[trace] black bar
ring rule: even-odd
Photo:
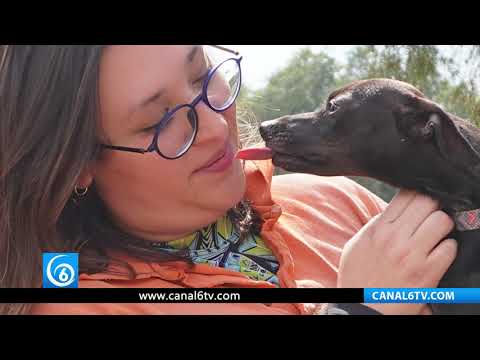
[[[274,288],[259,289],[255,288],[242,288],[238,289],[228,288],[199,288],[193,289],[189,288],[169,289],[150,288],[146,289],[118,288],[107,289],[101,288],[65,288],[41,288],[35,289],[15,288],[0,289],[0,303],[178,303],[200,303],[204,302],[211,303],[333,303],[360,303],[364,301],[362,288],[348,289],[322,288],[300,288],[296,289]],[[217,298],[218,294],[229,297]],[[144,295],[144,300],[140,300],[140,294]],[[164,294],[164,298],[153,294]]]

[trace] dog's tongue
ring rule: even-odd
[[[254,147],[250,148],[247,148],[239,150],[236,155],[236,158],[246,160],[264,160],[271,159],[272,157],[272,151],[270,148],[264,147]]]

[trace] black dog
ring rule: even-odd
[[[273,164],[288,171],[308,173],[325,176],[365,176],[380,180],[399,188],[411,189],[439,200],[442,207],[455,221],[456,225],[455,233],[448,235],[458,241],[458,250],[456,259],[440,283],[439,287],[480,287],[480,209],[480,172],[480,130],[469,123],[443,110],[440,106],[426,98],[420,91],[407,83],[386,79],[374,79],[355,82],[332,93],[327,100],[325,108],[316,112],[286,116],[261,123],[260,132],[268,147],[273,150]],[[448,314],[480,314],[480,305],[470,304],[432,304],[435,313]]]

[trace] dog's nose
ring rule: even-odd
[[[272,137],[272,133],[273,134],[275,129],[278,125],[278,122],[275,118],[274,120],[270,120],[262,122],[259,129],[260,134],[264,140],[266,140]]]

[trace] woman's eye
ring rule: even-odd
[[[213,67],[208,67],[204,73],[198,78],[193,82],[194,84],[203,85],[207,79],[210,72],[212,68]]]
[[[156,128],[156,124],[154,125],[143,129],[142,132],[147,133],[151,132],[152,131]]]
[[[338,110],[339,107],[335,102],[331,101],[327,104],[327,112],[328,110],[331,114],[332,113]]]
[[[145,133],[148,133],[156,129],[160,122],[164,119],[166,115],[169,111],[169,108],[166,108],[163,115],[160,116],[160,120],[153,124],[153,125],[143,129],[141,131]]]

